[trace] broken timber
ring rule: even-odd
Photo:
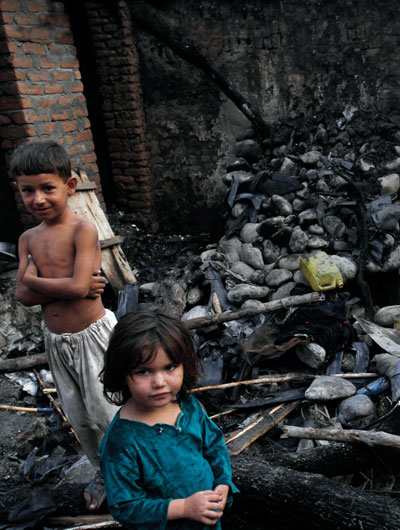
[[[120,246],[124,238],[115,235],[99,202],[96,192],[96,184],[90,181],[84,171],[80,170],[78,174],[73,171],[73,175],[78,179],[78,184],[76,193],[69,197],[69,207],[74,213],[82,218],[92,222],[96,225],[99,235],[102,257],[102,269],[105,276],[115,291],[122,290],[126,284],[136,284],[136,279],[134,273],[130,267],[125,255]]]
[[[271,429],[280,421],[296,408],[300,401],[296,401],[287,405],[282,404],[266,411],[263,411],[257,419],[250,425],[231,438],[225,441],[229,452],[232,455],[238,455],[246,448]]]
[[[195,318],[185,321],[185,325],[190,329],[236,320],[274,311],[279,309],[293,307],[298,305],[311,303],[324,300],[324,296],[319,292],[313,292],[302,295],[298,295],[286,297],[262,304],[256,308],[246,308],[235,311],[228,311],[209,317],[201,317]]]
[[[307,427],[288,426],[290,425],[284,427],[284,434],[289,437],[326,440],[346,442],[362,442],[368,445],[378,445],[390,447],[400,448],[400,436],[395,435],[384,432],[349,429],[344,430],[338,429],[319,429]]]

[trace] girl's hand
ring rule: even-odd
[[[184,500],[184,518],[195,520],[204,523],[202,524],[214,525],[223,514],[223,509],[227,500],[224,501],[222,494],[211,490],[204,490],[196,493]]]
[[[224,484],[220,484],[214,488],[214,492],[217,494],[223,495],[222,496],[222,501],[223,505],[221,509],[223,510],[225,507],[227,500],[227,499],[229,492],[230,487],[229,486]]]

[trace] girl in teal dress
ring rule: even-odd
[[[100,445],[101,464],[105,482],[109,509],[114,518],[128,529],[144,530],[221,528],[220,521],[226,504],[232,501],[231,494],[238,491],[232,482],[230,460],[221,431],[206,414],[202,406],[190,393],[199,374],[199,362],[194,350],[192,339],[183,322],[159,312],[142,311],[128,314],[121,318],[114,329],[105,357],[105,365],[101,375],[107,400],[120,406]]]

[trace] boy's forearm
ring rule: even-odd
[[[31,289],[25,285],[20,282],[16,289],[15,294],[16,297],[19,302],[26,306],[40,305],[48,303],[58,299],[53,297]]]
[[[66,299],[85,298],[89,291],[89,285],[80,284],[72,278],[43,278],[32,275],[24,275],[24,282],[27,287],[44,295],[45,296],[55,299]]]

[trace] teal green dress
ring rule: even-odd
[[[230,460],[224,441],[222,432],[207,415],[199,403],[192,395],[181,402],[181,412],[175,426],[161,423],[151,426],[135,420],[121,419],[118,411],[100,444],[101,466],[105,481],[108,505],[112,516],[127,529],[144,530],[185,530],[216,529],[221,528],[219,519],[217,524],[211,526],[187,519],[167,520],[168,505],[172,499],[185,498],[199,491],[214,489],[219,484],[230,485],[230,493],[239,491],[232,482]],[[227,502],[232,503],[231,493]]]

